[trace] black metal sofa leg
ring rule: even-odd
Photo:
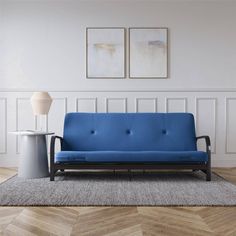
[[[206,174],[206,181],[211,181],[211,169],[207,169]]]
[[[211,181],[211,168],[209,167],[208,166],[206,170],[202,170],[202,172],[206,174],[206,181]]]
[[[50,181],[54,181],[55,177],[55,172],[53,168],[51,168],[50,171]]]
[[[50,173],[50,181],[54,181],[54,173]]]
[[[206,181],[211,181],[211,155],[209,152],[208,157],[209,155],[209,159],[206,165],[207,169],[206,170]]]

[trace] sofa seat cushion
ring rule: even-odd
[[[77,162],[94,163],[126,163],[130,162],[132,163],[139,162],[143,163],[152,162],[191,162],[189,163],[195,162],[200,163],[208,161],[207,152],[197,151],[181,151],[177,152],[169,151],[63,151],[56,153],[55,163],[73,163]]]

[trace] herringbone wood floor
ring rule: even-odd
[[[192,235],[197,236],[203,235],[209,236],[213,235],[222,236],[236,236],[236,207],[0,207],[0,235],[15,235],[20,236],[43,235],[75,235],[82,236],[86,235],[97,236],[103,235],[110,236],[139,236],[143,235],[150,236],[185,236]],[[230,181],[236,183],[236,168],[227,169],[219,168],[214,171]],[[15,169],[0,168],[0,182],[4,181],[16,173]]]

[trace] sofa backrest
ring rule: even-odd
[[[64,126],[63,145],[62,150],[73,151],[192,151],[196,150],[196,140],[194,118],[192,114],[188,113],[68,113],[65,117]]]

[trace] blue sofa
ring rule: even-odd
[[[163,169],[182,169],[201,170],[206,173],[206,180],[211,181],[211,161],[210,138],[207,136],[196,137],[195,130],[194,116],[189,113],[69,113],[65,116],[63,137],[56,136],[52,136],[51,140],[50,155],[50,180],[53,181],[55,174],[58,170],[64,171],[66,169]],[[206,151],[197,151],[197,140],[201,138],[205,139],[206,145]],[[59,138],[61,145],[61,151],[55,153],[55,140]]]

